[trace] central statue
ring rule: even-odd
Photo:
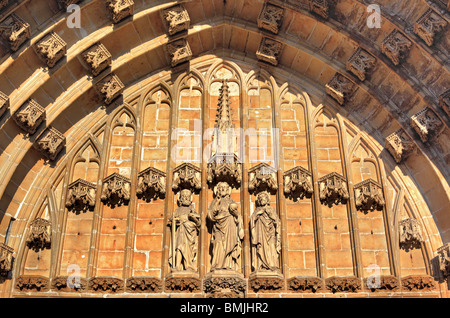
[[[215,197],[208,210],[207,216],[208,220],[212,222],[212,234],[211,238],[212,252],[211,271],[224,269],[238,271],[238,261],[241,254],[242,242],[244,235],[243,221],[241,216],[238,211],[238,206],[236,202],[232,200],[230,196],[231,192],[231,188],[227,182],[219,182],[215,190]]]

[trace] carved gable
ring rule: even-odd
[[[45,109],[41,106],[34,100],[29,100],[21,106],[19,110],[14,113],[13,118],[16,123],[24,130],[31,135],[34,134],[40,124],[45,120],[46,116]]]
[[[412,45],[412,43],[404,34],[397,30],[393,30],[383,41],[381,44],[381,52],[387,56],[395,65],[399,65],[401,61],[405,58],[409,51]]]
[[[34,146],[50,160],[55,160],[60,151],[65,147],[66,140],[65,136],[56,129],[52,127],[48,127],[35,143]]]
[[[169,8],[162,11],[162,15],[167,25],[169,34],[172,35],[182,31],[188,30],[190,25],[190,20],[189,15],[187,11],[184,6],[180,4]]]
[[[400,129],[390,135],[386,138],[385,147],[391,154],[394,158],[397,163],[399,163],[407,158],[412,152],[414,148],[414,143],[404,131],[403,129]]]
[[[31,37],[30,25],[23,20],[15,14],[13,13],[5,19],[0,23],[0,34],[3,39],[7,41],[12,51],[17,51],[21,45]]]
[[[281,55],[283,49],[283,45],[282,43],[275,40],[269,38],[263,37],[261,41],[258,49],[256,53],[257,58],[261,61],[267,62],[273,65],[278,65],[278,61]]]
[[[411,125],[419,135],[422,141],[425,142],[429,141],[430,138],[438,136],[442,131],[444,129],[444,125],[437,115],[430,108],[426,108],[411,117]]]
[[[278,34],[279,30],[281,26],[284,10],[279,7],[266,2],[264,5],[262,10],[259,15],[257,21],[259,29],[260,28],[270,31],[275,34]]]
[[[57,62],[66,55],[67,50],[67,46],[66,42],[62,40],[62,39],[59,35],[52,31],[52,32],[43,37],[35,46],[35,50],[38,55],[47,65],[50,68],[54,67]]]
[[[432,46],[435,40],[437,33],[441,32],[447,25],[447,21],[432,9],[430,8],[418,19],[414,26],[414,31],[419,37],[423,39],[428,46]]]

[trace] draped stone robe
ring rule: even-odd
[[[230,205],[236,203],[228,196],[220,198],[220,197],[214,199],[208,211],[208,218],[213,224],[211,241],[212,247],[212,256],[211,269],[225,269],[238,270],[238,260],[241,254],[241,242],[244,236],[243,222],[241,215],[234,216],[230,211]]]

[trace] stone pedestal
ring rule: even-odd
[[[197,292],[201,292],[201,281],[198,273],[190,271],[176,271],[170,273],[166,276],[165,283],[165,292],[169,293],[174,292],[186,292],[190,293]]]
[[[263,271],[257,271],[252,273],[249,278],[249,289],[255,292],[277,292],[285,290],[285,283],[283,275],[278,271],[267,271],[261,270]]]
[[[241,298],[245,297],[246,289],[246,283],[243,274],[232,270],[215,270],[207,274],[206,273],[203,283],[203,289],[205,293],[207,298]]]

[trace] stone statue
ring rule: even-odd
[[[238,205],[230,198],[231,188],[227,182],[219,182],[215,189],[215,197],[208,210],[208,218],[212,223],[212,234],[211,238],[212,250],[212,254],[211,271],[223,269],[238,271],[238,261],[241,254],[242,242],[244,235],[243,223],[242,218],[238,211]]]
[[[195,210],[192,204],[192,194],[190,190],[186,189],[180,192],[178,203],[179,207],[174,211],[173,216],[169,219],[168,224],[171,228],[172,237],[169,252],[169,263],[173,271],[197,271],[196,261],[198,244],[198,235],[201,223],[200,216]]]
[[[268,192],[264,191],[257,194],[256,203],[256,208],[251,217],[250,224],[251,241],[252,261],[252,266],[255,271],[266,270],[275,271],[279,269],[279,256],[281,252],[281,227],[280,220],[274,209],[270,205],[270,196]]]

